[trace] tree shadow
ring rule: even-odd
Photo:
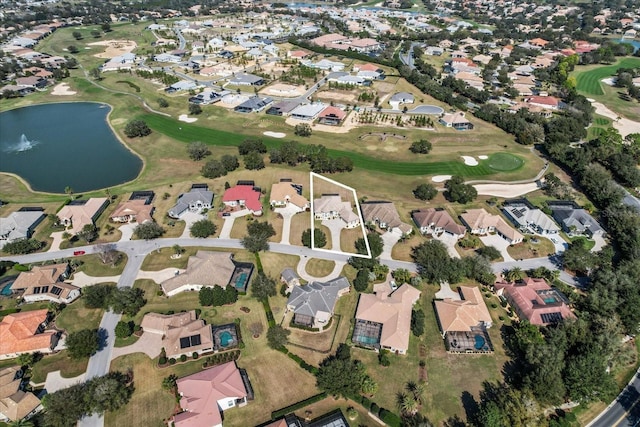
[[[103,350],[106,346],[109,335],[107,330],[103,328],[99,328],[98,331],[98,351],[99,351]]]
[[[468,424],[457,415],[455,415],[451,417],[444,421],[444,427],[466,427]]]
[[[473,395],[467,391],[464,391],[461,396],[461,401],[465,411],[466,418],[470,424],[475,424],[474,421],[477,420],[480,408],[478,403]],[[457,418],[459,421],[459,417],[451,417],[447,422],[456,420],[451,418]],[[449,424],[452,426],[457,426],[461,424]],[[464,423],[460,425],[465,425]]]

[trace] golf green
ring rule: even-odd
[[[518,169],[524,165],[524,160],[512,154],[502,152],[504,153],[497,153],[490,155],[487,161],[487,165],[492,169],[496,171],[504,172],[513,171]]]

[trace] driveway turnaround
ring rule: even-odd
[[[340,242],[341,238],[341,232],[344,227],[344,222],[340,219],[334,219],[330,220],[323,220],[321,224],[325,226],[330,230],[332,246],[331,250],[337,251],[341,251],[341,246]]]
[[[322,277],[315,277],[308,274],[306,270],[306,266],[308,261],[313,258],[302,256],[297,266],[297,272],[300,277],[301,278],[310,283],[314,281],[325,282],[335,278],[339,276],[342,270],[347,263],[343,261],[334,261],[335,265],[333,271],[327,275]]]
[[[459,252],[454,248],[458,240],[454,237],[446,233],[442,233],[441,235],[434,238],[442,242],[446,246],[449,256],[453,258],[461,258]]]
[[[70,378],[66,378],[62,377],[59,370],[48,373],[45,383],[45,387],[44,387],[49,394],[68,387],[81,383],[85,381],[85,375],[84,373],[76,377]]]
[[[190,229],[193,224],[198,221],[203,219],[207,219],[207,214],[201,214],[193,212],[186,212],[180,216],[180,220],[183,220],[185,223],[185,228],[180,238],[186,238],[190,237]]]
[[[482,241],[485,246],[493,246],[499,250],[505,262],[515,261],[509,254],[507,251],[509,244],[506,240],[496,234],[494,235],[480,236],[480,240]]]
[[[112,352],[111,359],[112,360],[124,355],[136,353],[145,353],[151,360],[160,355],[162,346],[162,335],[148,332],[144,332],[140,338],[134,343],[128,346],[122,347],[115,347]]]
[[[136,277],[136,280],[141,279],[148,279],[152,280],[158,284],[163,282],[176,275],[176,273],[180,274],[187,270],[181,269],[171,268],[167,268],[162,270],[156,271],[139,271]]]
[[[461,300],[461,298],[458,292],[452,290],[448,282],[441,282],[440,285],[440,290],[434,295],[438,299],[443,299],[450,298],[453,300]]]
[[[248,215],[251,212],[247,209],[246,209],[235,212],[231,212],[229,216],[223,218],[225,219],[219,238],[222,239],[229,239],[233,226],[234,222],[236,218]]]
[[[383,250],[380,257],[387,259],[392,259],[392,250],[395,244],[400,240],[401,236],[397,233],[392,232],[388,231],[381,236],[383,242]]]
[[[82,288],[88,286],[94,285],[100,283],[110,283],[108,282],[116,283],[119,281],[120,275],[114,276],[90,276],[81,271],[73,274],[73,280],[66,280],[76,286]]]
[[[282,237],[280,243],[283,244],[290,244],[290,232],[291,220],[295,214],[299,213],[301,211],[295,206],[290,204],[282,208],[278,208],[274,209],[275,212],[280,214],[283,218],[283,222]]]

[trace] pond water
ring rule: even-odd
[[[624,39],[625,38],[616,40],[614,40],[618,43],[625,43],[630,44],[632,45],[634,49],[634,53],[640,49],[640,41],[638,41],[631,39]]]
[[[142,160],[123,145],[108,125],[107,116],[111,108],[105,104],[89,102],[47,104],[25,107],[0,113],[0,171],[14,173],[29,183],[33,190],[57,193],[63,193],[67,186],[71,187],[75,193],[90,191],[114,186],[136,179],[142,168]]]

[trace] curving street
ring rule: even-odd
[[[640,368],[629,383],[616,399],[599,415],[586,426],[588,427],[636,427],[640,425]]]

